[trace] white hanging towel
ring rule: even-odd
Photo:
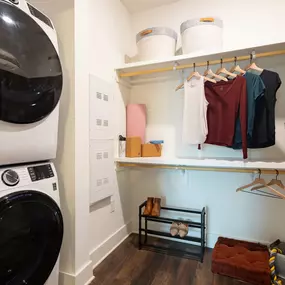
[[[208,103],[205,96],[204,82],[204,78],[202,75],[200,78],[194,77],[184,83],[184,93],[185,91],[184,100],[183,125],[182,136],[182,140],[184,144],[197,144],[199,145],[204,143],[207,137],[208,132],[207,117],[207,113]]]

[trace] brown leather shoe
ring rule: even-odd
[[[151,215],[153,207],[153,203],[154,199],[153,197],[149,197],[148,196],[147,201],[144,211],[143,215]]]
[[[152,216],[156,216],[156,217],[160,216],[161,206],[161,199],[159,198],[154,198],[154,203],[151,214]]]

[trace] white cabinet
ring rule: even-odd
[[[92,204],[103,199],[107,198],[113,194],[114,182],[114,164],[113,141],[111,140],[91,140],[90,143],[90,204]]]
[[[113,116],[114,102],[113,91],[111,85],[92,75],[90,75],[90,110],[89,141],[90,153],[89,157],[90,163],[90,204],[94,203],[111,196],[113,193],[115,172],[114,174],[114,153],[113,149],[114,141],[114,127]]]

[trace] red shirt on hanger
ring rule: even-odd
[[[242,137],[243,158],[247,159],[247,104],[246,79],[241,76],[237,76],[236,78],[227,82],[223,81],[217,83],[205,82],[205,90],[206,98],[209,103],[207,115],[208,129],[208,135],[205,143],[229,147],[233,145],[233,142],[235,130],[236,120],[238,116],[240,117]]]

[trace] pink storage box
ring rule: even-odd
[[[126,125],[127,131],[127,137],[141,137],[142,144],[145,143],[146,122],[146,105],[142,104],[128,104],[127,107],[127,127]]]

